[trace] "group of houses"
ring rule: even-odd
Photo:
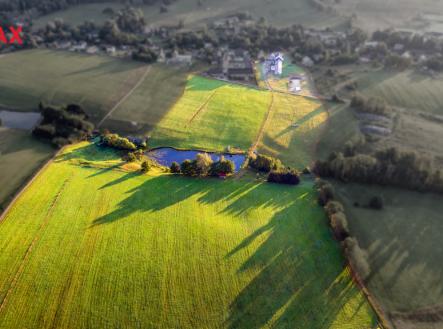
[[[214,67],[207,72],[209,75],[219,79],[236,81],[250,83],[255,81],[254,64],[252,59],[248,51],[239,49],[235,50],[231,50],[226,48],[222,48],[218,52]]]

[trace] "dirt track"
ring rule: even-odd
[[[151,69],[151,66],[148,66],[142,77],[140,79],[129,92],[120,99],[114,106],[102,119],[97,125],[99,129],[103,123],[113,114],[114,111],[118,109],[120,105],[126,101],[133,93],[144,81],[149,73]]]

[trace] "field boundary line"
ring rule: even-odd
[[[42,166],[32,175],[28,182],[25,183],[22,187],[15,195],[8,205],[3,211],[0,215],[0,224],[4,221],[7,214],[13,206],[23,194],[42,173],[50,166],[59,155],[63,153],[65,147],[64,147],[59,150]]]
[[[63,183],[56,195],[52,201],[43,221],[39,227],[34,238],[29,245],[23,257],[19,267],[16,272],[5,295],[0,305],[0,315],[8,301],[8,298],[13,291],[20,277],[24,270],[28,260],[34,247],[41,237],[41,233],[47,226],[51,217],[53,210],[59,199],[59,198],[70,178],[67,178]]]
[[[217,91],[216,90],[212,92],[205,101],[197,110],[193,115],[189,121],[188,120],[188,125],[185,126],[187,126],[192,123],[193,120],[198,116],[208,104],[210,101],[215,95]]]
[[[145,80],[151,70],[151,66],[148,66],[144,73],[137,83],[134,85],[132,89],[128,91],[128,93],[123,96],[111,109],[102,119],[97,125],[97,128],[100,128],[101,126],[122,104],[134,93],[136,89],[138,89]]]
[[[255,151],[258,146],[259,143],[263,137],[265,129],[267,126],[270,120],[272,111],[274,107],[274,94],[273,90],[270,90],[271,94],[271,101],[268,107],[268,111],[267,111],[265,119],[264,119],[257,135],[253,143],[250,148],[248,153]]]

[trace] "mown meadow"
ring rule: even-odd
[[[222,180],[208,179],[191,179],[162,174],[143,175],[118,169],[118,159],[90,144],[80,144],[63,154],[43,172],[16,202],[0,224],[0,269],[0,327],[53,328],[129,327],[134,328],[249,328],[292,327],[296,324],[302,328],[374,328],[376,320],[372,311],[362,294],[352,281],[338,245],[332,238],[322,209],[318,206],[312,183],[308,181],[295,188],[258,182],[250,178]]]
[[[273,95],[273,109],[268,123],[265,128],[263,137],[258,146],[258,152],[280,158],[286,164],[301,169],[305,166],[310,165],[316,158],[316,147],[322,137],[324,126],[328,118],[328,114],[321,102],[310,98],[275,92]]]
[[[183,96],[176,103],[158,123],[151,132],[151,147],[168,146],[180,148],[219,151],[225,150],[228,146],[246,150],[252,145],[271,105],[272,97],[270,92],[191,75],[186,86]]]

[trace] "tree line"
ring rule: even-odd
[[[326,161],[317,161],[314,166],[313,171],[321,177],[327,177],[337,179],[344,182],[353,182],[391,186],[425,192],[443,193],[443,177],[440,170],[435,170],[430,158],[424,156],[420,156],[415,152],[400,151],[399,149],[393,147],[378,151],[374,155],[362,154],[350,154],[345,155],[340,152],[333,152]]]

